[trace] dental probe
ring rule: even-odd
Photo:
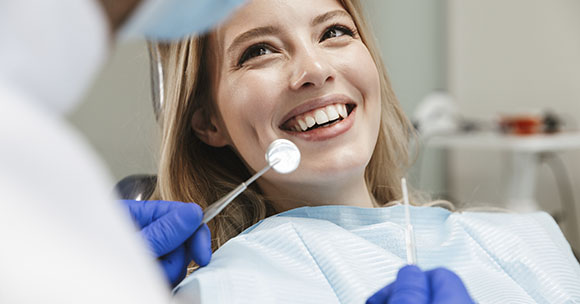
[[[415,240],[413,229],[413,227],[411,223],[410,214],[409,201],[407,187],[405,178],[402,178],[401,181],[405,209],[406,235],[406,248],[407,264],[416,265],[417,263]]]
[[[210,205],[204,211],[202,223],[207,223],[223,210],[223,209],[248,187],[254,181],[272,168],[279,173],[286,174],[294,171],[298,166],[300,162],[300,152],[296,145],[290,141],[285,139],[277,139],[271,143],[267,150],[265,157],[268,165],[223,197]]]

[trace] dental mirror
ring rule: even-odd
[[[299,150],[295,144],[288,140],[284,139],[278,139],[271,143],[267,151],[265,156],[267,161],[274,170],[281,174],[286,174],[294,171],[298,167],[300,160],[301,155]]]
[[[287,174],[293,172],[298,166],[300,162],[300,152],[296,145],[290,141],[285,139],[277,139],[270,144],[267,150],[265,157],[268,165],[223,197],[206,208],[203,215],[202,224],[207,223],[223,210],[223,209],[249,186],[254,181],[272,168],[277,172],[281,174]]]

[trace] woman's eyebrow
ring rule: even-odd
[[[241,34],[236,37],[228,48],[227,53],[231,53],[238,45],[242,44],[246,41],[253,39],[257,37],[271,35],[275,35],[280,33],[280,31],[277,27],[271,26],[265,26],[263,27],[258,27],[247,31]]]
[[[342,10],[334,10],[320,15],[312,19],[311,24],[311,26],[315,26],[325,22],[336,17],[346,17],[350,18],[350,16],[346,11]]]

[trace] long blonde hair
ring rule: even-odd
[[[158,199],[188,202],[194,202],[204,208],[230,191],[251,175],[237,155],[229,147],[215,148],[206,144],[196,137],[191,125],[193,114],[200,110],[205,118],[216,111],[211,88],[215,77],[212,73],[212,57],[211,34],[191,38],[177,43],[150,45],[160,51],[165,80],[163,113],[159,116],[162,123],[162,142],[157,185],[154,197]],[[367,47],[375,63],[379,73],[381,90],[381,124],[376,146],[369,164],[365,172],[365,179],[369,190],[379,205],[384,206],[401,197],[400,180],[408,168],[408,140],[412,134],[412,127],[403,112],[393,91],[374,38],[363,16],[363,9],[359,0],[340,0],[342,5],[352,17],[363,42]],[[273,209],[256,185],[248,189],[208,224],[212,233],[214,250],[221,246],[224,242],[265,217],[274,213]]]

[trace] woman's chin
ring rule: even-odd
[[[349,150],[347,146],[339,149],[332,149],[322,153],[318,153],[314,155],[303,154],[300,166],[298,167],[297,172],[304,172],[305,175],[319,176],[325,178],[331,178],[334,176],[351,175],[360,173],[364,171],[372,156],[372,151],[361,149],[357,147],[353,147]]]
[[[312,168],[302,168],[302,170],[297,170],[293,176],[288,176],[292,179],[287,182],[303,185],[310,188],[331,186],[332,187],[346,183],[350,183],[354,180],[359,179],[364,179],[365,166],[364,162],[362,165],[358,165],[346,166],[344,163],[339,166],[320,167]]]

